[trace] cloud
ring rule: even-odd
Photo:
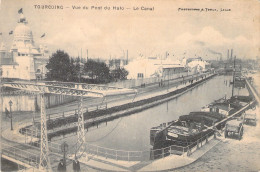
[[[175,48],[176,49],[180,51],[187,51],[189,56],[194,56],[194,54],[198,54],[202,56],[206,56],[206,54],[210,52],[212,57],[213,54],[216,54],[213,57],[221,55],[219,54],[226,54],[227,49],[229,49],[233,48],[234,52],[234,54],[238,56],[240,58],[245,56],[251,58],[257,54],[259,54],[259,51],[257,47],[259,47],[259,43],[254,39],[247,39],[245,36],[241,35],[238,36],[233,38],[227,37],[225,36],[217,30],[212,27],[208,26],[207,26],[203,28],[202,28],[200,32],[196,34],[192,34],[188,32],[184,33],[180,35],[174,40],[174,44]],[[182,52],[178,53],[182,55]]]
[[[200,45],[200,46],[204,46],[205,44],[205,42],[200,41],[196,41],[193,43]]]

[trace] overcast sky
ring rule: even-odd
[[[0,36],[0,42],[5,42],[9,49],[14,35],[8,35],[9,31],[14,30],[19,17],[18,10],[23,7],[23,12],[33,33],[34,38],[36,45],[42,44],[46,44],[49,48],[51,52],[61,49],[67,52],[72,56],[76,56],[82,52],[84,58],[88,49],[90,57],[114,58],[118,58],[125,55],[127,48],[129,52],[129,58],[136,58],[141,54],[144,56],[165,56],[167,50],[171,58],[176,58],[201,56],[208,59],[215,59],[221,56],[217,53],[223,54],[223,60],[227,55],[227,49],[234,48],[234,54],[239,58],[254,58],[259,55],[260,21],[260,1],[256,0],[223,0],[219,1],[215,0],[210,1],[204,0],[200,2],[186,1],[149,0],[125,1],[119,1],[113,0],[109,1],[93,0],[67,0],[63,1],[59,0],[1,0],[0,19],[0,34],[2,31],[2,36]],[[71,5],[86,6],[102,6],[103,10],[99,11],[91,10],[73,10]],[[178,11],[178,8],[213,8],[219,10],[214,12],[182,11]],[[56,5],[63,6],[63,10],[43,9],[36,9],[34,5]],[[104,10],[104,6],[120,6],[124,7],[124,11]],[[142,7],[154,7],[154,11],[149,11],[133,10],[134,7]],[[228,12],[220,12],[221,8],[232,9]],[[39,38],[44,32],[46,36],[43,38]]]

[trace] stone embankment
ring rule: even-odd
[[[141,99],[128,103],[115,106],[105,109],[101,109],[101,110],[84,113],[85,123],[85,129],[94,126],[98,126],[99,123],[105,122],[124,116],[133,114],[163,103],[168,101],[181,95],[197,86],[215,76],[217,74],[211,74],[209,76],[195,80],[193,82],[181,83],[181,85],[178,85],[169,89],[168,92],[163,91],[155,95],[145,96]],[[57,118],[53,120],[52,119],[47,121],[48,134],[48,138],[50,139],[56,136],[63,135],[77,131],[77,114],[71,116],[65,117]],[[21,134],[25,132],[25,128],[20,129]],[[25,127],[30,128],[30,126]]]

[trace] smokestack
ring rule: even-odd
[[[81,53],[80,62],[82,62],[82,47],[81,49]]]
[[[231,57],[230,57],[232,61],[233,55],[233,49],[231,49]]]
[[[127,51],[127,55],[126,53],[127,59],[126,64],[128,64],[128,49]]]
[[[88,59],[88,48],[87,50],[87,61]]]
[[[227,55],[227,61],[229,58],[229,50],[228,48]]]

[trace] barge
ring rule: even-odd
[[[180,116],[178,120],[162,124],[160,126],[152,127],[150,131],[150,143],[153,147],[153,150],[164,148],[171,146],[176,146],[185,147],[189,146],[191,148],[195,146],[197,141],[202,138],[206,139],[205,137],[212,136],[217,129],[222,129],[225,125],[224,121],[221,125],[214,126],[216,122],[217,123],[228,117],[247,105],[247,104],[253,100],[253,98],[249,96],[234,96],[229,99],[222,98],[213,102],[210,104],[202,108],[201,111],[191,112],[187,115]]]

